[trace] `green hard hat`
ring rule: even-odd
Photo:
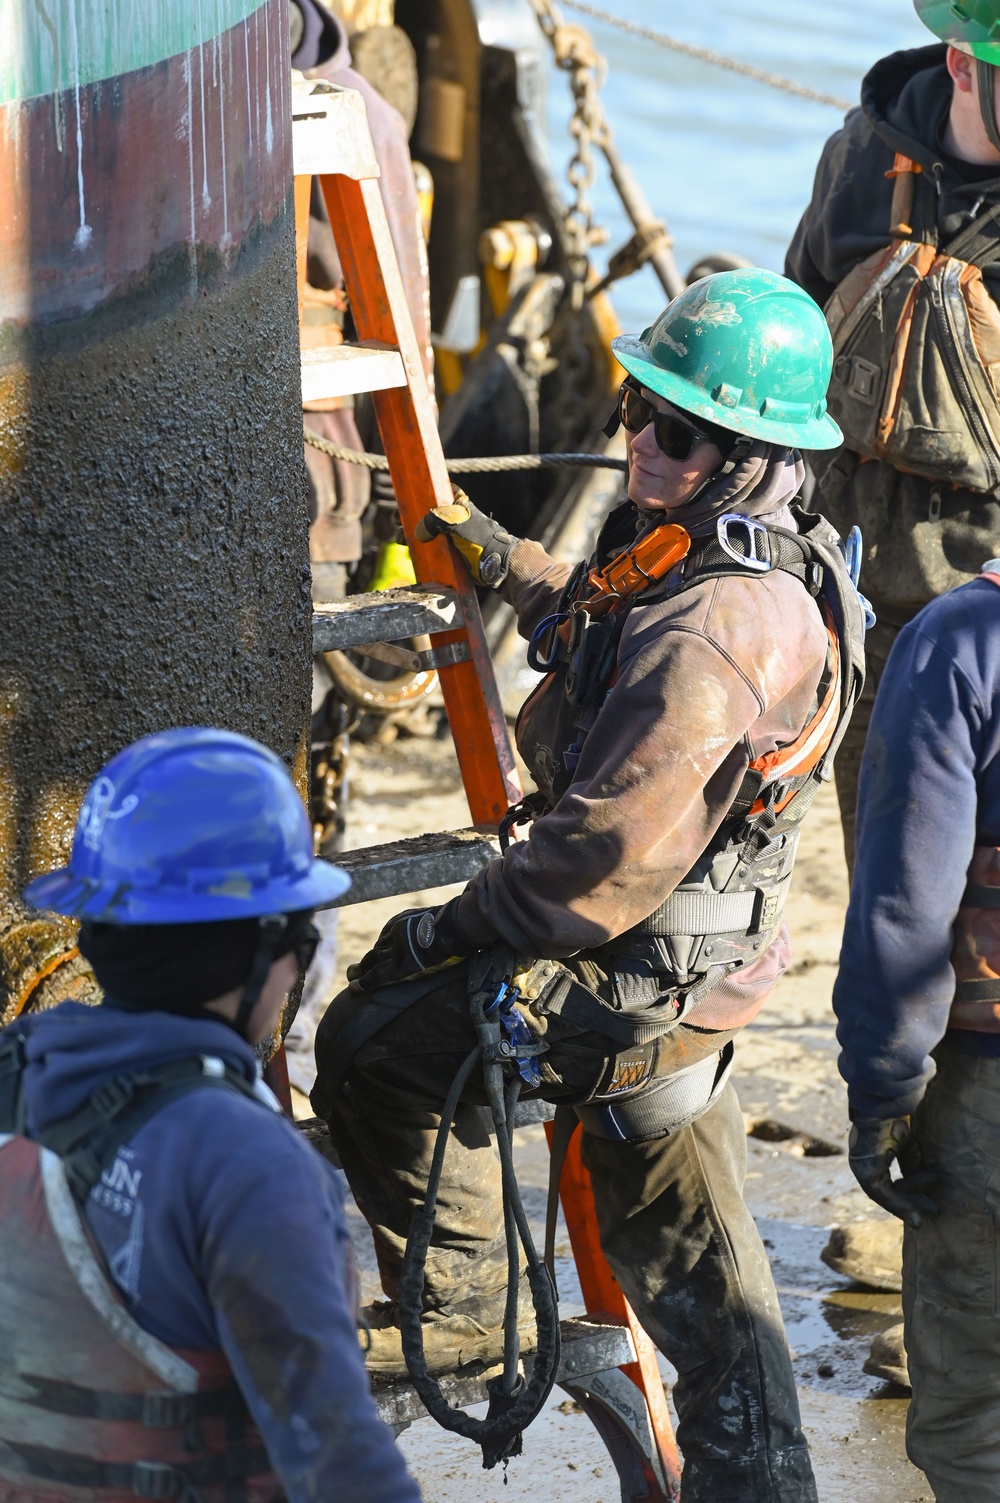
[[[669,304],[654,325],[639,336],[621,336],[611,346],[621,366],[643,386],[686,411],[733,431],[782,446],[820,450],[838,447],[844,436],[825,408],[832,363],[832,342],[822,311],[808,294],[784,277],[757,267],[715,273],[694,283]]]
[[[1000,0],[932,0],[914,0],[915,9],[922,22],[937,36],[952,46],[990,64],[1000,65]]]

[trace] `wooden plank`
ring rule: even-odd
[[[468,637],[472,659],[440,668],[439,675],[473,823],[497,825],[509,806],[521,797],[520,784],[473,586],[464,566],[442,537],[425,544],[414,542],[416,524],[427,511],[452,499],[433,408],[377,183],[335,175],[322,176],[322,187],[359,337],[398,345],[407,377],[407,388],[379,391],[373,399],[403,524],[419,581],[438,583],[454,593],[460,602],[463,631],[437,638],[438,647]]]
[[[363,98],[356,90],[346,89],[323,80],[292,79],[292,133],[293,167],[295,176],[309,176],[335,172],[354,178],[378,179],[380,173],[370,135]]]
[[[390,345],[357,343],[317,346],[301,349],[302,401],[309,402],[406,386],[406,375],[398,349]]]

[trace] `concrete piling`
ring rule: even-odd
[[[66,860],[82,793],[105,759],[137,736],[168,726],[205,722],[261,738],[301,774],[309,706],[310,606],[296,314],[287,7],[284,0],[0,0],[0,447],[0,1019],[89,989],[70,925],[25,911],[18,894],[29,878]]]

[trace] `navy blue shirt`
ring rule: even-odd
[[[387,1427],[379,1420],[371,1397],[345,1278],[350,1253],[341,1178],[280,1112],[226,1090],[197,1090],[168,1105],[134,1134],[92,1190],[84,1211],[119,1290],[138,1323],[172,1348],[224,1351],[291,1503],[419,1503],[420,1494]],[[254,1083],[259,1072],[252,1051],[226,1024],[159,1013],[132,1013],[68,1003],[18,1021],[27,1036],[25,1086],[27,1136],[78,1110],[98,1086],[117,1074],[205,1055],[217,1056]]]
[[[931,601],[899,634],[879,687],[861,769],[856,866],[833,1002],[838,1021],[841,1072],[848,1085],[851,1115],[884,1118],[913,1112],[935,1068],[930,1053],[945,1035],[956,981],[951,963],[952,931],[975,845],[1000,845],[1000,587],[980,578]],[[954,1033],[949,1037],[959,1048],[988,1053],[1000,1052],[1000,1035]]]

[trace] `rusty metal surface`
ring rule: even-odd
[[[270,0],[250,23],[177,57],[79,90],[88,236],[80,237],[74,92],[0,109],[0,170],[8,170],[0,242],[0,584],[0,1023],[52,960],[73,943],[71,924],[25,913],[18,894],[30,877],[65,861],[82,792],[101,765],[128,741],[167,726],[201,723],[230,727],[270,744],[300,776],[305,769],[311,639],[305,476],[302,456],[289,135],[280,112],[287,62],[287,29],[280,0]],[[87,993],[86,975],[73,963],[52,970],[29,1005]],[[37,177],[31,163],[52,160],[52,173]],[[62,120],[63,157],[53,133]]]

